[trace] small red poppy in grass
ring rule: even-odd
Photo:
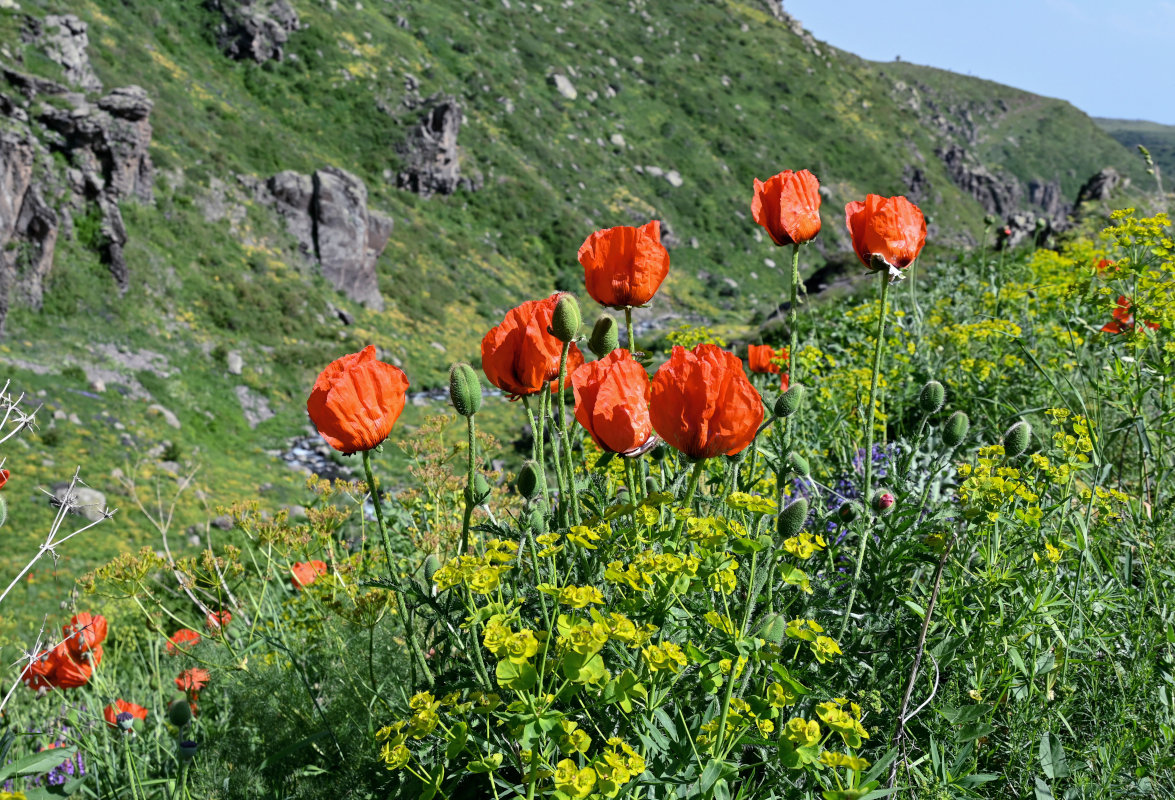
[[[210,612],[206,617],[205,624],[208,631],[213,634],[218,634],[226,628],[232,619],[232,615],[228,610],[223,610],[218,612]]]
[[[205,688],[210,678],[210,674],[207,669],[199,668],[190,668],[180,673],[175,680],[175,684],[180,690],[193,695]]]
[[[636,455],[651,447],[655,440],[648,410],[649,390],[649,377],[644,367],[634,360],[628,350],[619,347],[603,358],[585,365],[574,373],[572,383],[575,400],[575,415],[578,422],[586,429],[593,441],[605,451],[627,455]]]
[[[1118,297],[1116,306],[1112,313],[1113,320],[1101,328],[1102,332],[1118,334],[1133,331],[1135,327],[1134,315],[1130,311],[1132,304],[1129,298],[1123,295]],[[1159,324],[1148,320],[1143,320],[1143,325],[1152,330],[1157,330],[1160,326]]]
[[[764,182],[754,179],[754,194],[751,207],[753,219],[767,231],[776,245],[780,246],[808,242],[818,234],[821,230],[819,180],[808,170],[793,171],[785,170]]]
[[[300,589],[315,582],[319,576],[327,574],[328,569],[326,563],[320,560],[313,560],[308,562],[296,562],[291,568],[292,575],[291,580],[294,589]]]
[[[1100,259],[1095,266],[1096,272],[1100,275],[1117,273],[1118,269],[1116,262],[1106,259]]]
[[[389,435],[404,408],[409,381],[403,371],[396,366],[379,361],[374,346],[370,345],[360,352],[344,356],[329,364],[320,374],[307,401],[308,414],[319,432],[331,447],[345,454],[371,450],[383,442]]]
[[[741,359],[711,344],[699,344],[691,351],[675,345],[669,361],[659,368],[652,381],[650,389],[650,417],[655,431],[666,443],[695,461],[721,454],[735,455],[747,447],[753,440],[764,415],[761,397],[746,376]]]
[[[550,332],[555,308],[563,293],[556,293],[543,300],[527,301],[509,311],[501,324],[491,329],[483,338],[481,346],[483,370],[488,380],[513,399],[536,394],[544,390],[549,382],[558,379],[563,343]]]
[[[78,688],[88,683],[92,674],[93,665],[100,662],[102,654],[101,647],[96,647],[88,657],[75,661],[64,643],[56,646],[51,652],[49,657],[52,664],[52,669],[48,679],[51,685],[59,689]]]
[[[107,636],[107,621],[102,615],[94,615],[88,612],[82,612],[73,616],[68,624],[64,625],[62,629],[66,644],[71,654],[79,658],[86,652],[101,644]]]
[[[148,713],[147,709],[138,705],[118,698],[114,703],[107,706],[104,711],[104,717],[107,723],[111,727],[119,727],[119,718],[126,713],[130,715],[130,721],[133,725],[133,719],[146,720]]]
[[[845,206],[846,224],[851,235],[854,250],[865,267],[872,271],[888,271],[892,280],[898,279],[920,253],[925,243],[926,227],[924,216],[918,207],[903,196],[887,197],[869,194],[864,201],[851,202]]]
[[[6,484],[10,476],[9,470],[5,469],[0,469],[0,488],[3,488]]]
[[[29,689],[35,692],[46,691],[54,686],[51,679],[55,663],[51,657],[51,651],[46,650],[38,654],[22,673],[21,679]]]
[[[602,305],[614,308],[642,306],[650,301],[668,274],[670,262],[669,253],[660,241],[660,221],[654,220],[640,227],[619,226],[594,232],[583,242],[576,256],[584,268],[585,286],[590,296]]]
[[[777,351],[767,345],[748,345],[748,367],[751,372],[758,373],[781,374],[781,391],[787,391],[789,384],[789,373],[783,372],[778,362],[788,360],[789,353],[788,348],[781,348]]]
[[[188,628],[183,628],[176,631],[167,642],[166,648],[169,655],[174,655],[182,649],[189,649],[199,643],[202,635],[197,632]]]

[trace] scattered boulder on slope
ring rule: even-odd
[[[1129,183],[1129,179],[1122,176],[1118,171],[1111,167],[1106,167],[1088,179],[1079,190],[1076,200],[1075,205],[1079,206],[1083,203],[1089,201],[1101,201],[1108,200],[1113,192],[1120,187],[1125,188]]]
[[[260,64],[272,59],[280,61],[283,57],[283,48],[292,33],[300,29],[300,20],[294,8],[285,0],[209,0],[209,6],[223,16],[223,21],[218,25],[217,36],[218,44],[225,54],[236,60],[251,59]]]
[[[405,165],[397,177],[395,185],[425,197],[438,193],[451,194],[459,188],[474,191],[481,188],[480,178],[462,178],[460,172],[460,153],[457,140],[462,118],[462,110],[454,96],[436,95],[425,102],[426,109],[419,122],[410,132],[401,149]]]

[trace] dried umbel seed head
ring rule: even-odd
[[[942,435],[943,440],[946,445],[953,448],[959,446],[966,437],[969,431],[970,423],[967,414],[962,411],[956,411],[947,421],[944,427]]]
[[[780,540],[785,540],[794,536],[801,530],[807,518],[809,509],[807,500],[803,498],[798,498],[786,506],[779,514],[777,522],[777,533]]]
[[[596,320],[588,342],[589,349],[599,358],[605,357],[619,346],[619,331],[617,321],[611,316],[607,314],[601,314]]]
[[[791,385],[788,390],[781,394],[776,401],[774,408],[774,415],[781,418],[789,417],[801,407],[805,392],[805,388],[803,384],[797,382]]]
[[[785,465],[787,470],[801,477],[807,477],[810,473],[810,468],[807,459],[795,451],[790,451],[785,458]]]
[[[945,390],[942,384],[934,380],[930,380],[922,388],[919,395],[919,408],[927,415],[935,414],[941,409],[945,401]]]
[[[451,402],[458,414],[467,418],[471,417],[480,410],[482,399],[482,394],[480,382],[475,370],[467,363],[455,363],[450,370],[450,381],[449,385]]]
[[[1014,458],[1025,452],[1029,445],[1031,438],[1031,427],[1028,422],[1021,420],[1010,427],[1004,435],[1003,442],[1005,458]]]
[[[527,500],[531,500],[538,491],[539,483],[538,465],[532,461],[527,461],[523,465],[518,474],[516,481],[516,487],[519,493]]]
[[[839,521],[843,523],[850,523],[856,519],[859,515],[860,509],[858,505],[851,501],[844,501],[838,508],[836,512],[836,516]]]
[[[430,553],[426,558],[422,566],[423,575],[426,583],[432,585],[434,581],[434,576],[441,566],[439,558],[434,554]]]
[[[776,645],[780,644],[785,634],[787,626],[787,620],[781,615],[772,613],[766,616],[757,634],[758,638],[762,638],[768,642]]]
[[[167,712],[168,720],[174,725],[181,728],[187,725],[192,720],[192,715],[190,705],[186,698],[181,698],[172,701],[168,706]]]
[[[569,343],[577,337],[582,323],[578,303],[571,294],[563,294],[556,305],[551,326],[551,333],[562,342]]]
[[[892,512],[896,505],[896,498],[894,494],[887,489],[881,489],[874,493],[872,500],[872,506],[874,511],[881,516],[887,516]]]
[[[472,487],[467,485],[464,492],[465,498],[468,503],[475,506],[480,505],[488,499],[491,491],[490,486],[484,476],[476,472]]]

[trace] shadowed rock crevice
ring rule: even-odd
[[[416,126],[411,129],[400,151],[405,165],[396,178],[396,186],[426,197],[436,194],[451,194],[459,188],[475,191],[481,188],[481,176],[461,177],[461,156],[457,141],[462,119],[462,110],[455,97],[438,94],[425,101],[425,110]]]

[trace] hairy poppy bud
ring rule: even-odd
[[[551,328],[551,333],[562,342],[569,343],[577,337],[581,326],[581,318],[578,304],[573,295],[563,294],[557,303],[554,311]]]
[[[434,581],[434,577],[441,565],[438,557],[434,554],[430,553],[426,558],[423,564],[423,573],[426,584],[432,585]]]
[[[788,417],[795,413],[801,406],[805,392],[805,388],[803,384],[799,383],[794,383],[784,392],[777,398],[774,408],[774,412],[775,416],[782,418]]]
[[[881,516],[888,516],[892,511],[896,505],[896,498],[893,493],[886,489],[881,489],[874,493],[872,500],[872,506],[874,511]]]
[[[661,442],[653,447],[653,448],[650,452],[652,459],[659,462],[664,460],[668,453],[668,447]]]
[[[919,405],[921,409],[925,414],[930,415],[938,412],[942,407],[945,401],[945,390],[942,384],[934,380],[930,380],[921,389],[919,397]]]
[[[806,477],[811,473],[807,459],[797,452],[792,451],[787,453],[785,460],[785,466],[787,470],[796,474],[802,477]]]
[[[482,395],[480,381],[474,369],[466,363],[456,363],[451,366],[449,389],[451,402],[458,414],[466,418],[471,417],[481,409]]]
[[[958,446],[966,437],[969,431],[969,419],[966,413],[962,411],[956,411],[948,420],[944,427],[942,436],[944,443],[953,448]]]
[[[168,706],[167,711],[168,720],[174,725],[181,728],[187,725],[192,720],[192,715],[190,705],[186,698],[180,698],[171,702]]]
[[[809,508],[807,500],[803,498],[798,498],[786,506],[780,513],[777,520],[777,532],[780,539],[787,539],[797,534],[803,526],[807,518]]]
[[[776,645],[780,644],[785,634],[787,623],[783,616],[778,614],[773,613],[767,615],[764,619],[757,634],[758,638],[762,638],[768,642]]]
[[[539,487],[538,465],[532,461],[527,461],[523,465],[518,474],[516,481],[516,487],[520,494],[527,500],[531,500],[535,495]]]
[[[654,494],[660,492],[660,485],[656,477],[651,475],[645,478],[645,489],[647,494]]]
[[[1030,443],[1031,433],[1031,428],[1028,422],[1021,420],[1009,428],[1005,434],[1003,440],[1005,458],[1013,458],[1024,453]]]
[[[538,536],[546,533],[547,529],[546,509],[540,506],[532,510],[528,518],[528,523],[533,535]]]
[[[839,520],[844,523],[850,523],[858,517],[859,513],[859,506],[852,501],[846,500],[837,508],[836,515]]]
[[[480,505],[488,499],[491,490],[488,482],[483,475],[476,472],[472,487],[467,485],[464,492],[464,495],[467,502],[475,506]]]
[[[595,323],[588,344],[590,350],[599,358],[604,357],[619,347],[619,333],[617,321],[611,316],[607,314],[600,314]]]

